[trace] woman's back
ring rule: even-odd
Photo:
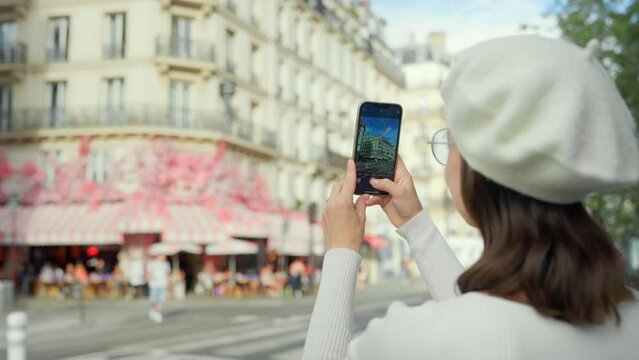
[[[373,320],[364,334],[349,345],[349,359],[493,359],[518,359],[522,360],[553,359],[581,360],[598,359],[631,359],[637,357],[636,339],[639,332],[639,300],[628,300],[618,306],[623,321],[618,327],[613,316],[605,325],[578,327],[565,322],[541,316],[532,307],[500,298],[473,292],[459,297],[439,302],[430,301],[419,307],[408,307],[400,303],[392,304],[385,318]]]

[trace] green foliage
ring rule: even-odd
[[[635,121],[639,121],[639,0],[556,0],[549,14],[556,16],[560,28],[564,36],[582,47],[586,45],[590,39],[597,38],[601,43],[600,60],[613,77],[620,93],[628,105]],[[601,194],[595,194],[588,199],[587,204],[594,217],[606,227],[619,245],[624,246],[631,237],[639,237],[639,186],[629,189]]]

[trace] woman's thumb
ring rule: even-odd
[[[397,192],[400,186],[389,179],[385,178],[382,179],[371,179],[370,183],[375,189],[384,191],[391,195],[392,196],[396,195]]]

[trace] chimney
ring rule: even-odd
[[[443,57],[446,53],[446,34],[443,32],[432,32],[427,35],[427,41],[428,45],[433,52],[438,54]]]

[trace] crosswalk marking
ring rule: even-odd
[[[301,358],[309,320],[311,316],[310,311],[301,313],[295,308],[291,314],[273,318],[251,307],[239,314],[224,314],[225,309],[192,308],[175,311],[174,315],[168,313],[163,324],[153,324],[145,317],[146,313],[135,310],[130,310],[116,318],[94,314],[88,326],[83,326],[77,318],[56,319],[48,316],[28,329],[27,347],[33,351],[34,358],[45,359],[48,354],[60,354],[53,357],[76,352],[85,354],[66,358],[65,360],[198,360],[202,359],[233,360],[241,359],[288,360]],[[355,312],[365,318],[383,315],[390,300],[372,301],[356,304]],[[423,296],[409,296],[402,297],[405,302],[414,304],[423,302]],[[93,344],[90,338],[100,338],[93,348],[79,344]],[[78,346],[72,345],[74,349],[69,351],[70,339],[77,339]],[[365,324],[358,320],[357,328],[362,330]],[[199,356],[190,354],[203,354],[209,356]]]
[[[174,346],[166,347],[176,353],[192,351],[203,348],[214,348],[237,343],[247,344],[254,340],[269,337],[274,337],[294,332],[300,332],[306,333],[306,324],[293,324],[291,325],[287,325],[275,327],[259,328],[245,333],[239,336],[235,335],[231,335],[221,336],[217,338],[211,338],[196,342],[192,341],[185,344],[181,344]]]

